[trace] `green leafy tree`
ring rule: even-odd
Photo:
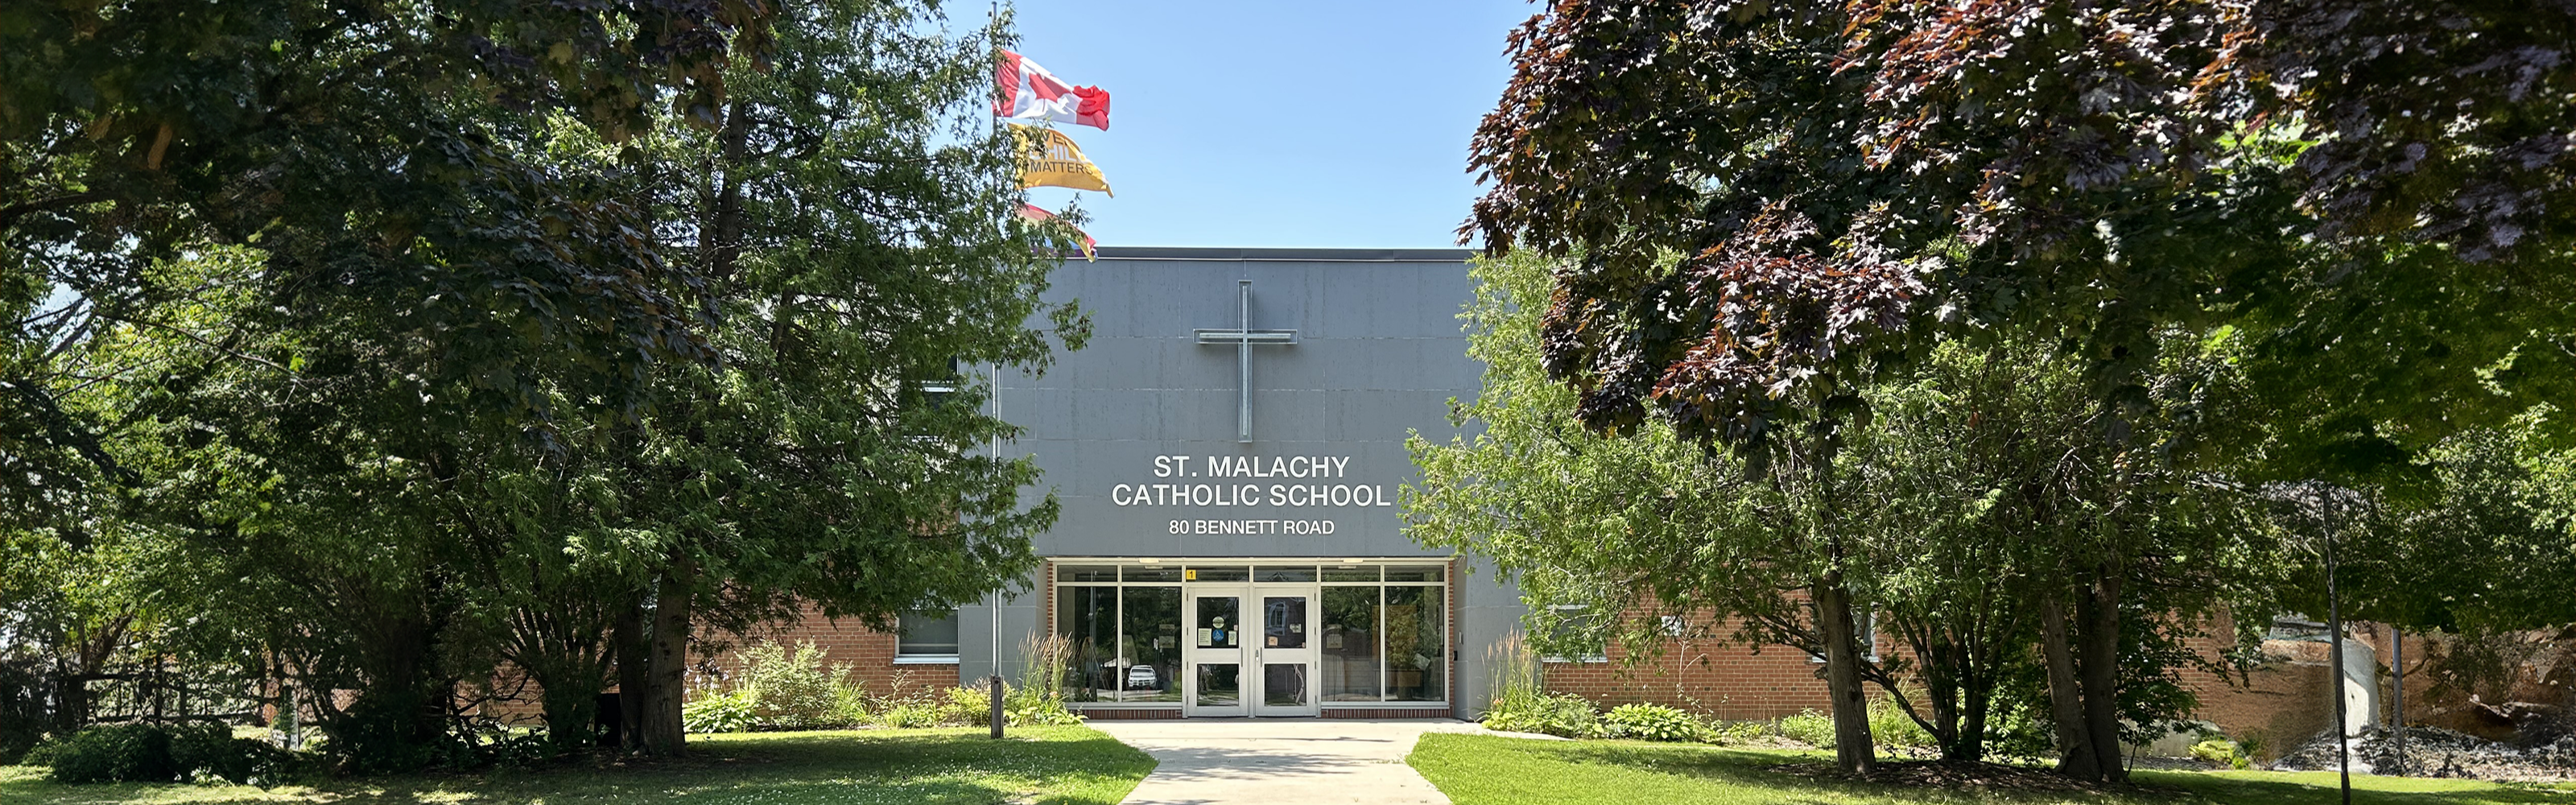
[[[1572,410],[1590,427],[1623,428],[1653,416],[1758,463],[1784,455],[1821,467],[1833,430],[1855,420],[1853,390],[1875,374],[1920,358],[1943,337],[1986,328],[2064,344],[2109,410],[2096,455],[2120,456],[2163,409],[2154,386],[2171,360],[2202,360],[2193,332],[2243,338],[2235,375],[2261,397],[2324,399],[2253,428],[2203,428],[2205,452],[2177,451],[2179,458],[2259,461],[2254,477],[2355,476],[2395,465],[2452,430],[2563,396],[2568,275],[2554,265],[2555,202],[2567,185],[2562,72],[2516,68],[2560,58],[2573,15],[2489,2],[2387,3],[2380,18],[2331,3],[2078,2],[2003,0],[1958,6],[1899,3],[1576,2],[1558,4],[1513,35],[1516,76],[1478,132],[1469,162],[1493,182],[1466,231],[1494,247],[1578,258],[1557,275],[1541,332],[1546,370],[1579,393]],[[2118,548],[2092,575],[2090,599],[2114,602],[2132,552]],[[2100,758],[2067,767],[2080,776],[2110,776],[2117,767]],[[2118,606],[2066,616],[2109,628]],[[2107,706],[2086,705],[2097,733]]]
[[[344,688],[415,693],[361,696],[362,708],[387,714],[383,736],[430,733],[436,657],[441,546],[399,481],[424,444],[547,438],[563,421],[629,412],[648,366],[709,357],[693,329],[703,313],[676,299],[695,280],[687,265],[666,262],[641,209],[605,192],[613,167],[544,159],[535,133],[559,122],[617,140],[639,134],[668,99],[702,114],[722,101],[721,70],[735,58],[765,53],[769,10],[757,3],[528,5],[265,2],[145,2],[18,2],[0,10],[0,316],[0,389],[12,402],[0,408],[0,532],[10,536],[10,562],[47,552],[95,550],[102,530],[166,546],[168,589],[208,593],[189,600],[155,594],[150,621],[191,624],[196,635],[265,635],[284,658],[293,646],[350,645],[354,629],[372,632],[373,653],[344,664],[307,656],[298,671],[339,676]],[[245,580],[237,597],[208,578]],[[260,653],[217,639],[231,656]]]
[[[1575,393],[1540,368],[1541,307],[1552,277],[1538,258],[1518,255],[1475,265],[1482,292],[1467,313],[1471,355],[1488,364],[1484,392],[1457,413],[1482,429],[1447,445],[1413,444],[1425,481],[1406,495],[1408,533],[1427,544],[1491,555],[1534,601],[1587,603],[1597,612],[1657,611],[1688,619],[1706,612],[1735,623],[1732,639],[1825,655],[1814,591],[1828,562],[1842,571],[1837,581],[1913,650],[1910,657],[1850,657],[1858,682],[1875,684],[1931,734],[1948,759],[1979,759],[1999,713],[2029,706],[2067,742],[2071,764],[2116,762],[2119,743],[2186,717],[2191,704],[2170,668],[2221,664],[2182,649],[2229,605],[2267,606],[2275,552],[2233,483],[2164,466],[2147,429],[2126,447],[2101,438],[2114,409],[2093,396],[2079,362],[2022,340],[1954,341],[1858,390],[1864,416],[1837,430],[1837,465],[1822,472],[1759,473],[1652,420],[1623,435],[1591,432],[1572,414]],[[1620,636],[1636,647],[1661,644],[1661,619],[1628,619]],[[2056,673],[2049,696],[2030,703],[2008,693],[2013,681]],[[2160,389],[2159,408],[2180,408],[2187,386]]]
[[[572,552],[592,568],[612,570],[635,590],[611,616],[631,742],[656,755],[681,751],[681,679],[698,629],[737,630],[794,617],[800,602],[889,629],[900,612],[965,604],[1023,576],[1036,563],[1028,538],[1054,520],[1054,501],[1023,502],[1018,493],[1038,478],[1033,463],[979,454],[1018,429],[985,413],[986,386],[970,367],[1043,368],[1055,342],[1078,347],[1087,328],[1072,307],[1040,302],[1063,232],[1022,229],[1013,213],[1020,198],[1006,141],[986,116],[991,44],[1006,24],[957,38],[939,35],[935,7],[905,3],[829,2],[795,10],[777,20],[778,56],[769,72],[734,74],[720,126],[654,144],[665,168],[652,177],[664,218],[689,236],[717,322],[708,340],[717,362],[663,366],[636,426],[604,429],[590,448],[614,509],[584,506],[597,519]]]

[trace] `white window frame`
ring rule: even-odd
[[[906,653],[904,641],[908,638],[901,630],[901,620],[899,616],[897,624],[898,628],[896,652],[891,662],[895,665],[952,665],[961,664],[960,656],[957,652],[943,653]],[[948,618],[958,622],[960,626],[959,643],[962,647],[962,614],[957,610],[948,610]],[[925,610],[913,614],[927,616],[931,611]]]

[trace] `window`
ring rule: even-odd
[[[1448,614],[1442,566],[1378,566],[1353,563],[1320,567],[1322,634],[1320,652],[1323,699],[1328,702],[1445,702],[1449,655],[1446,627]]]
[[[1056,632],[1068,642],[1069,664],[1063,684],[1064,697],[1074,702],[1178,702],[1182,692],[1177,675],[1180,669],[1182,592],[1178,567],[1058,566],[1057,572]]]
[[[2264,637],[2266,641],[2274,640],[2328,642],[2332,638],[2328,624],[2309,620],[2303,615],[2290,614],[2276,617]]]
[[[1882,659],[1878,639],[1879,613],[1873,609],[1855,607],[1855,612],[1859,614],[1858,632],[1855,636],[1862,644],[1866,661],[1877,662]],[[1821,664],[1827,661],[1820,648],[1810,647],[1806,649],[1812,663]]]
[[[1541,615],[1537,641],[1543,662],[1607,663],[1608,621],[1592,608],[1579,604],[1550,605]]]
[[[895,663],[956,663],[959,651],[959,619],[956,610],[927,612],[908,612],[899,617],[900,635]]]
[[[1354,561],[1349,563],[1284,565],[1110,564],[1056,566],[1055,629],[1071,643],[1073,668],[1064,688],[1067,700],[1088,703],[1179,702],[1182,644],[1184,589],[1195,584],[1241,585],[1245,583],[1316,584],[1319,633],[1306,643],[1317,652],[1314,684],[1323,702],[1446,702],[1451,657],[1445,566],[1384,566]],[[1217,681],[1202,677],[1201,695],[1208,695]]]

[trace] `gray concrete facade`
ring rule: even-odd
[[[1034,457],[1045,474],[1037,493],[1052,492],[1063,507],[1058,524],[1035,540],[1038,552],[1059,562],[1084,558],[1450,558],[1404,537],[1396,495],[1417,477],[1404,443],[1414,432],[1438,441],[1451,437],[1450,401],[1475,397],[1483,367],[1469,358],[1457,315],[1474,296],[1464,250],[1304,250],[1103,248],[1097,261],[1070,260],[1055,272],[1047,299],[1078,302],[1094,326],[1087,348],[1060,355],[1041,377],[1009,369],[990,376],[996,413],[1028,431],[998,448],[1005,455]],[[1484,649],[1518,623],[1518,593],[1476,568],[1450,579],[1450,604],[1455,611],[1453,703],[1463,715],[1482,709]],[[1010,674],[1021,639],[1048,626],[1042,579],[1030,579],[1032,590],[1014,599],[961,611],[961,675]],[[1268,331],[1267,341],[1241,346],[1240,330]],[[1249,399],[1249,439],[1240,417]],[[1246,350],[1249,354],[1249,397],[1244,395]]]

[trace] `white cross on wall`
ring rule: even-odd
[[[1235,345],[1238,352],[1240,394],[1239,417],[1239,442],[1248,443],[1252,441],[1250,426],[1251,421],[1249,372],[1251,347],[1255,345],[1294,345],[1297,341],[1297,331],[1292,329],[1253,330],[1249,326],[1249,296],[1250,280],[1238,280],[1238,326],[1232,330],[1210,329],[1195,329],[1194,333],[1198,344]]]

